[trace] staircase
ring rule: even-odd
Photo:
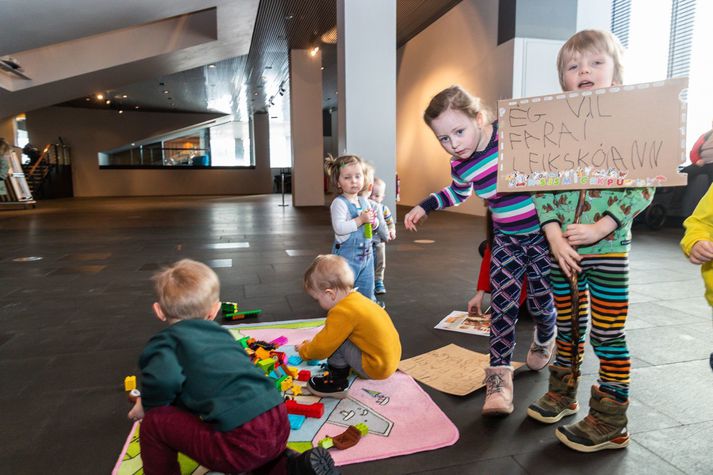
[[[28,184],[32,193],[35,198],[48,198],[69,197],[73,196],[71,174],[71,164],[69,151],[69,147],[62,143],[55,144],[47,144],[44,148],[40,156],[34,160],[31,158],[31,163],[22,166]]]

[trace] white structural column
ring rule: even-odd
[[[338,28],[338,102],[339,154],[354,154],[375,165],[376,175],[386,181],[387,193],[384,202],[395,215],[396,131],[396,0],[338,0],[337,24]]]
[[[294,206],[324,206],[323,169],[324,153],[323,149],[322,102],[322,87],[321,54],[311,55],[308,50],[290,50],[290,93],[291,105],[290,109],[293,165],[292,163],[292,198]]]
[[[260,172],[261,181],[264,177],[265,182],[272,182],[270,167],[270,141],[269,118],[267,113],[263,112],[254,113],[253,120],[253,146],[256,171]]]

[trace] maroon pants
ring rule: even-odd
[[[210,470],[228,473],[254,471],[267,474],[283,474],[287,472],[285,450],[290,430],[285,404],[281,404],[229,432],[221,432],[214,429],[211,425],[200,420],[198,416],[173,406],[158,407],[146,412],[140,428],[140,445],[145,475],[160,474],[180,474],[177,458],[177,451],[185,454]]]

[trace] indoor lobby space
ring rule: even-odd
[[[111,473],[131,426],[123,383],[125,375],[136,374],[138,355],[149,338],[163,327],[149,308],[154,300],[151,275],[162,266],[182,258],[197,259],[210,265],[221,278],[221,299],[238,302],[242,308],[264,310],[257,320],[265,322],[323,317],[325,313],[302,289],[302,275],[316,254],[329,253],[333,236],[327,207],[281,207],[281,196],[277,194],[254,196],[107,198],[46,200],[35,209],[0,212],[0,263],[0,372],[3,376],[0,399],[5,407],[0,458],[3,473]],[[483,389],[463,397],[447,395],[426,385],[420,385],[458,429],[459,440],[446,448],[339,467],[344,474],[462,473],[467,474],[707,474],[713,469],[713,375],[707,359],[713,348],[711,311],[704,299],[700,268],[689,263],[677,245],[683,233],[679,225],[653,231],[635,224],[631,259],[630,314],[627,324],[627,337],[633,359],[629,424],[631,442],[628,449],[585,454],[570,450],[554,438],[554,426],[541,424],[526,417],[527,405],[546,391],[548,374],[521,369],[515,376],[515,410],[508,418],[482,418]],[[387,245],[386,294],[382,297],[401,337],[405,359],[451,344],[487,354],[488,338],[434,329],[435,324],[453,310],[462,310],[473,293],[480,262],[477,247],[485,235],[483,218],[436,211],[414,234],[397,225],[397,239]],[[585,402],[599,366],[588,343],[578,397]],[[533,322],[524,317],[517,325],[516,361],[523,361],[532,335]],[[401,217],[409,208],[399,207]]]

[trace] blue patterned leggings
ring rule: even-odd
[[[515,327],[518,319],[519,305],[523,282],[523,276],[527,275],[527,306],[537,325],[537,340],[542,343],[549,340],[555,332],[556,315],[549,277],[551,263],[549,249],[542,233],[523,235],[508,235],[496,231],[494,234],[490,275],[492,290],[491,306],[492,312],[490,343],[490,366],[509,365],[515,345]]]

